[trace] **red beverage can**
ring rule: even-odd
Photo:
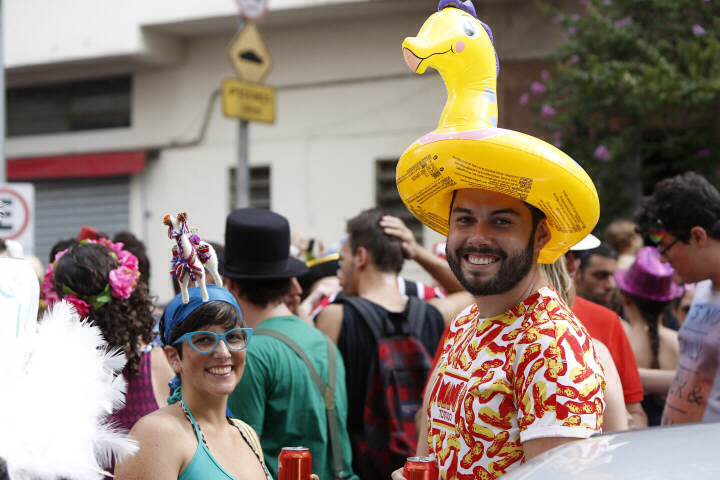
[[[309,480],[312,472],[312,458],[309,449],[305,447],[284,447],[279,457],[278,480]]]
[[[434,457],[430,456],[426,457],[409,457],[403,469],[403,475],[406,480],[437,480],[439,476],[439,472],[437,464]]]

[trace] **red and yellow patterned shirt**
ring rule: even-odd
[[[542,288],[516,307],[500,315],[486,319],[480,318],[474,304],[453,321],[442,351],[436,381],[432,386],[428,411],[429,419],[429,448],[438,460],[442,480],[490,479],[499,477],[524,460],[522,442],[543,437],[585,438],[602,430],[604,376],[589,336],[584,328],[552,289]]]

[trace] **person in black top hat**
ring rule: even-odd
[[[321,332],[292,314],[283,300],[290,294],[300,295],[301,289],[296,278],[307,270],[304,263],[290,256],[290,229],[286,218],[271,211],[256,209],[239,209],[230,213],[226,220],[224,274],[226,285],[239,302],[249,327],[255,328],[253,341],[248,346],[245,374],[230,398],[229,407],[234,415],[252,426],[262,438],[265,461],[273,477],[277,477],[278,457],[283,447],[304,446],[311,450],[314,471],[323,479],[356,478],[352,472],[350,446],[346,425],[347,409],[347,396],[345,388],[345,369],[339,352]],[[325,395],[319,390],[326,387],[333,394],[327,396],[333,409],[326,410]],[[320,386],[312,376],[311,368],[318,373]]]

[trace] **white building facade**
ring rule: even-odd
[[[237,27],[238,11],[234,0],[6,0],[4,16],[4,37],[8,100],[8,180],[33,182],[36,186],[36,252],[44,262],[54,241],[76,235],[82,224],[110,233],[129,229],[146,243],[153,266],[151,289],[164,302],[173,293],[167,271],[170,243],[161,219],[165,213],[187,211],[192,224],[205,239],[223,242],[225,218],[232,205],[230,172],[237,160],[238,122],[223,117],[216,93],[223,78],[235,76],[226,51]],[[393,195],[388,175],[393,163],[414,139],[435,128],[446,94],[438,75],[414,76],[404,64],[400,46],[404,37],[414,35],[437,4],[432,0],[270,0],[269,11],[258,25],[273,61],[273,69],[265,83],[278,89],[276,124],[251,124],[249,154],[256,178],[257,201],[288,217],[295,231],[331,244],[342,238],[345,220],[364,209],[377,206]],[[523,128],[532,124],[516,100],[543,68],[540,61],[562,38],[562,32],[528,0],[475,1],[481,16],[493,29],[502,64],[499,91],[502,127]],[[57,99],[52,113],[34,104],[28,88],[80,96],[69,104]],[[58,126],[46,125],[60,110],[93,121],[108,121],[112,128],[85,128],[80,120]],[[82,87],[106,79],[119,93],[111,98],[90,96]],[[422,238],[428,245],[439,239],[427,229]],[[105,110],[123,117],[116,123]]]

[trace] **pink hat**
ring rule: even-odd
[[[645,247],[640,250],[632,266],[626,271],[619,271],[615,273],[614,277],[621,291],[642,299],[661,302],[670,301],[679,297],[683,294],[683,288],[673,281],[674,270],[671,266],[660,261],[660,255],[655,247]]]

